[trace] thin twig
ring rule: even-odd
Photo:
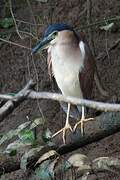
[[[108,48],[108,37],[107,39],[108,35],[108,31],[105,31],[105,45],[106,53],[109,60],[110,58]]]
[[[12,28],[12,29],[2,32],[0,32],[0,35],[5,35],[9,34],[14,33],[16,32],[15,28]],[[26,34],[33,37],[34,39],[38,40],[38,38],[30,32],[19,30],[20,33]],[[24,37],[23,38],[24,40]]]
[[[91,0],[87,0],[87,25],[90,26],[88,25],[92,24],[92,18],[91,20],[92,12],[92,1]],[[94,40],[93,35],[92,27],[90,28],[88,28],[89,41],[88,41],[90,45],[92,52],[94,55],[95,57],[95,50],[94,43],[93,38]]]
[[[36,20],[34,16],[32,8],[29,0],[27,0],[27,3],[29,7],[33,20],[35,25],[36,25],[35,28],[36,32],[36,36],[38,37],[37,26]],[[34,58],[32,54],[31,57],[33,65],[35,72],[37,83],[37,92],[39,90],[38,81],[39,81],[37,69],[33,58]],[[38,100],[37,99],[37,103],[39,111],[42,116],[42,117],[44,120],[45,122],[45,118],[41,108]],[[31,39],[30,40],[30,49],[31,47],[32,46]],[[31,31],[31,24],[30,26],[30,33]]]
[[[13,45],[18,46],[20,47],[31,51],[31,48],[27,47],[24,46],[11,41],[5,40],[7,39],[0,38],[1,41],[8,43]]]
[[[87,25],[90,25],[91,23],[91,11],[92,9],[91,0],[87,0]],[[88,32],[90,45],[91,45],[92,36],[91,32],[91,28],[88,28]]]
[[[108,52],[110,52],[110,51],[115,49],[119,44],[120,42],[120,38],[118,39],[117,39],[113,45],[108,49]],[[101,59],[101,61],[104,60],[107,56],[107,54],[103,52],[102,54],[98,55],[96,59],[98,60]]]
[[[120,16],[116,16],[116,17],[107,18],[103,20],[99,21],[94,22],[96,23],[92,23],[88,25],[81,26],[79,29],[77,28],[75,29],[79,30],[90,28],[94,26],[95,26],[99,27],[98,26],[106,25],[106,23],[110,23],[115,22],[120,20]]]
[[[31,80],[31,76],[30,65],[30,59],[28,55],[28,53],[26,59],[27,57],[27,65],[28,75]]]
[[[19,30],[19,32],[26,34],[32,37],[37,40],[38,40],[38,37],[37,37],[30,32],[23,31]],[[24,38],[23,37],[23,39],[24,39]]]
[[[16,20],[16,21],[26,24],[32,25],[33,26],[37,26],[35,25],[39,26],[42,26],[44,24],[36,24],[38,23],[35,24],[30,22],[17,19]]]
[[[9,6],[11,14],[15,25],[16,31],[18,35],[22,40],[23,38],[20,34],[18,28],[15,18],[12,8],[12,5],[11,0],[9,0],[9,4],[10,8]]]
[[[29,0],[27,0],[27,3],[29,7],[33,20],[36,27],[35,28],[36,32],[36,36],[38,36],[37,28],[37,24],[34,16],[32,8]]]
[[[32,61],[35,74],[37,83],[37,91],[39,91],[39,83],[38,85],[39,81],[38,74],[37,70],[34,59],[33,54],[31,54],[31,59]],[[39,103],[39,101],[37,98],[37,104],[39,111],[41,115],[45,122],[45,118]],[[30,49],[32,45],[31,40],[30,38]],[[31,27],[30,25],[30,29],[31,31]]]

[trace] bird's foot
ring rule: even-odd
[[[54,134],[53,133],[52,138],[61,133],[62,132],[63,132],[62,139],[63,137],[63,142],[65,145],[66,141],[65,137],[66,135],[66,130],[70,129],[71,132],[73,132],[73,130],[70,124],[68,123],[64,126],[65,127],[61,129]]]
[[[76,123],[73,129],[73,132],[75,132],[77,127],[80,125],[81,125],[81,133],[83,137],[84,134],[84,122],[91,121],[92,120],[96,120],[93,118],[86,118],[88,119],[84,118],[80,118],[82,119]]]

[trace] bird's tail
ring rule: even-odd
[[[82,114],[82,106],[78,105],[75,105],[71,104],[70,109],[70,117],[74,119],[80,119],[80,118]],[[60,105],[65,113],[67,114],[68,108],[68,103],[62,102],[60,102]],[[84,111],[85,109],[85,115],[88,111],[88,108],[85,107]]]
[[[77,107],[79,106],[73,105],[71,103],[70,110],[70,117],[75,119],[79,119],[79,118],[81,114],[81,106]],[[65,113],[67,114],[68,106],[68,104],[64,102],[60,102],[60,105]]]

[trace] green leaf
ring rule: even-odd
[[[15,136],[17,136],[21,130],[25,129],[31,122],[29,121],[27,122],[26,122],[20,125],[20,127],[19,125],[17,129],[13,130],[11,130],[0,138],[0,145],[2,145],[5,141],[9,140]]]
[[[104,26],[101,26],[100,29],[103,30],[107,31],[113,27],[114,23],[111,23]]]
[[[21,131],[20,131],[18,135],[18,136],[22,142],[22,143],[27,144],[33,144],[35,140],[35,138],[34,134],[32,130],[25,129]]]
[[[15,156],[17,154],[17,150],[16,149],[12,150],[9,154],[11,156]]]
[[[44,125],[44,119],[42,118],[38,118],[34,119],[34,120],[31,125],[30,128],[31,129],[32,129],[38,126],[39,125]]]
[[[15,25],[14,24],[13,18],[3,18],[5,19],[1,19],[0,22],[0,27],[7,29]]]
[[[0,140],[3,136],[3,134],[0,134]]]
[[[29,158],[36,155],[36,154],[42,150],[44,146],[41,146],[37,148],[33,148],[31,149],[22,156],[20,164],[21,169],[26,170],[27,162],[28,158]]]

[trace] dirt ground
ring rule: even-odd
[[[29,51],[23,48],[5,43],[0,46],[0,93],[16,92],[22,88],[31,77],[37,82],[39,91],[52,91],[52,85],[48,77],[47,68],[46,58],[46,53],[44,53],[44,56],[36,55],[32,58]],[[66,0],[57,1],[59,0],[50,0],[46,3],[41,3],[37,1],[31,2],[31,8],[27,2],[28,1],[13,1],[14,7],[15,18],[24,21],[34,23],[33,13],[41,25],[38,26],[38,34],[40,38],[47,24],[58,22],[63,22],[67,23],[71,25],[79,32],[82,25],[87,25],[87,1],[81,0],[76,0],[74,1],[70,0],[64,1]],[[101,79],[105,89],[111,93],[111,95],[117,94],[118,100],[120,100],[120,44],[116,47],[110,51],[107,50],[120,38],[120,22],[117,22],[110,31],[106,33],[106,32],[94,27],[92,29],[92,36],[94,42],[94,46],[96,57],[102,53],[108,53],[108,55],[105,59],[99,58],[96,62]],[[120,133],[117,133],[114,135],[80,149],[76,152],[82,152],[91,158],[94,158],[102,156],[107,156],[120,157]],[[31,119],[36,116],[41,116],[39,110],[37,101],[26,101],[21,105],[8,117],[0,123],[0,133],[4,133],[11,129],[13,129],[27,120],[26,115]],[[65,115],[61,109],[59,103],[48,100],[40,100],[39,103],[42,111],[48,123],[48,127],[49,127],[53,133],[55,129],[59,129],[63,126],[64,122]],[[120,0],[109,0],[105,1],[101,0],[97,1],[96,0],[92,0],[92,8],[91,21],[93,22],[107,18],[115,16],[120,15]],[[25,173],[20,170],[16,172],[2,176],[0,180],[28,180],[29,178]],[[29,47],[34,45],[35,41],[31,38],[20,39],[16,33],[12,32],[9,40],[13,41],[19,44]],[[98,178],[102,180],[106,179],[120,179],[120,177],[115,176],[106,174],[102,175]],[[31,27],[25,24],[19,24],[19,28],[25,31],[32,29],[33,30],[32,24]],[[102,98],[96,88],[94,88],[94,96],[96,100],[101,100]],[[1,1],[0,4],[0,15],[4,18],[4,14],[2,11],[5,3]],[[84,31],[89,40],[88,29]],[[0,29],[0,32],[3,32],[3,29]],[[91,180],[95,178],[92,176]]]

